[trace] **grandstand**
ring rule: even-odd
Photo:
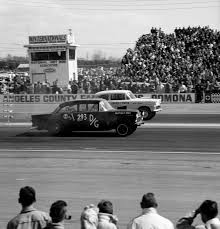
[[[160,29],[152,28],[150,33],[142,35],[137,41],[134,49],[128,49],[122,59],[120,67],[99,66],[81,67],[78,71],[78,81],[74,80],[70,81],[66,87],[58,87],[59,82],[36,82],[32,85],[29,77],[22,77],[17,75],[12,79],[2,82],[0,86],[0,93],[17,93],[15,94],[26,93],[95,93],[100,90],[123,89],[128,89],[135,93],[177,93],[192,92],[201,93],[206,91],[211,92],[220,92],[220,32],[207,27],[198,27],[176,28],[172,34],[166,34]]]

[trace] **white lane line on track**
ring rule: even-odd
[[[84,149],[74,150],[66,149],[68,150],[50,149],[0,149],[0,152],[73,152],[71,153],[77,152],[88,153],[86,152],[93,153],[141,153],[160,154],[182,154],[207,155],[220,155],[220,152],[200,152],[194,151],[196,152],[186,151],[160,151],[136,150],[104,150],[100,149],[94,150],[88,150]]]
[[[148,122],[138,127],[141,128],[146,128],[150,127],[155,128],[165,128],[169,127],[174,128],[220,128],[220,123],[152,123]],[[31,123],[0,123],[0,127],[31,127]]]
[[[146,123],[142,125],[138,128],[145,128],[149,127],[156,128],[164,128],[168,127],[179,128],[220,128],[220,123]]]

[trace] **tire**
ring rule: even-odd
[[[156,112],[151,112],[150,108],[148,107],[142,107],[140,108],[139,109],[139,110],[143,116],[143,120],[146,120],[144,121],[152,119],[155,115],[154,113]]]
[[[49,135],[53,136],[57,136],[65,134],[64,133],[64,128],[62,123],[58,121],[53,122],[49,123],[48,127],[48,131]]]
[[[122,123],[118,124],[116,128],[116,132],[117,136],[124,137],[125,137],[131,134],[131,132],[132,128],[127,124],[125,123]]]

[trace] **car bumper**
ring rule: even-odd
[[[153,112],[158,112],[162,111],[162,108],[156,108],[158,109],[154,109]]]
[[[144,124],[143,117],[139,117],[136,121],[135,123],[137,126],[141,126],[140,125]]]

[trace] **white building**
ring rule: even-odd
[[[24,46],[28,49],[29,64],[30,70],[30,79],[32,83],[38,82],[42,82],[47,81],[52,85],[56,80],[58,85],[65,88],[70,80],[78,80],[77,67],[77,52],[76,48],[79,46],[75,44],[75,41],[71,33],[70,34],[54,35],[33,36],[29,36],[29,44]]]

